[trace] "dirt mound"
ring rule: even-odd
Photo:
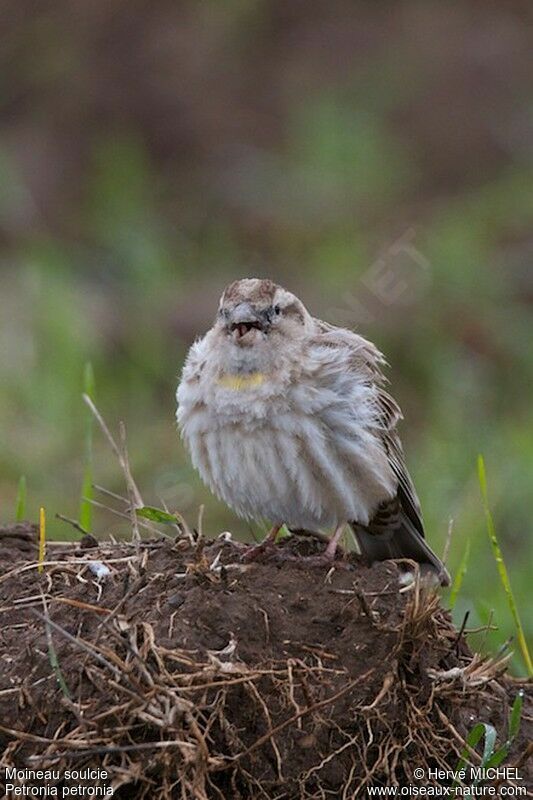
[[[96,548],[50,547],[43,573],[27,560],[28,535],[25,531],[19,552],[13,535],[0,538],[0,766],[60,771],[51,781],[60,787],[65,769],[105,768],[118,798],[346,798],[358,797],[369,786],[417,784],[415,768],[455,768],[464,747],[463,738],[477,721],[491,722],[505,741],[508,711],[521,685],[503,675],[504,666],[472,655],[436,596],[418,586],[404,587],[395,561],[367,567],[351,560],[335,570],[301,565],[289,560],[242,563],[242,546],[223,539],[193,545],[183,540],[146,541],[137,549],[130,545],[101,545]],[[525,715],[507,763],[523,764],[527,737]],[[306,554],[323,545],[296,537],[284,547]]]

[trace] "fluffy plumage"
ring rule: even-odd
[[[196,469],[210,489],[241,516],[250,519],[266,518],[276,525],[286,524],[289,528],[316,531],[351,524],[363,554],[371,560],[410,558],[434,568],[443,584],[450,580],[444,567],[426,543],[418,499],[405,465],[401,443],[395,428],[402,414],[395,400],[384,390],[383,357],[373,344],[349,330],[338,328],[313,318],[297,297],[268,280],[246,279],[232,283],[223,293],[214,326],[189,350],[177,394],[179,427]]]

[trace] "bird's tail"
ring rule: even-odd
[[[424,565],[428,565],[436,574],[442,586],[448,586],[450,582],[450,576],[444,564],[429,546],[406,515],[402,513],[397,525],[386,530],[374,533],[367,528],[353,523],[352,528],[358,544],[361,554],[371,562],[392,559],[410,559]]]

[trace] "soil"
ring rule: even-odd
[[[34,525],[0,529],[0,766],[58,771],[49,778],[50,785],[65,786],[65,769],[102,768],[108,772],[101,785],[114,786],[116,798],[278,798],[348,798],[364,796],[369,786],[419,785],[414,769],[455,769],[464,747],[464,738],[478,720],[495,726],[499,743],[505,742],[510,708],[519,690],[526,693],[521,725],[505,764],[518,767],[522,779],[531,781],[527,759],[531,728],[531,687],[506,675],[504,662],[474,656],[434,593],[416,582],[408,587],[397,561],[367,566],[351,556],[331,569],[297,559],[324,549],[321,542],[295,536],[283,541],[276,552],[249,563],[243,561],[243,545],[221,539],[191,543],[185,538],[146,541],[137,547],[129,544],[97,544],[90,538],[76,545],[49,547],[42,573],[37,569]],[[471,754],[471,763],[480,765],[479,755]],[[103,564],[110,573],[96,575]],[[425,786],[444,782],[428,778]]]

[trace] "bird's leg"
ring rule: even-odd
[[[335,562],[338,545],[346,526],[346,522],[341,525],[337,526],[324,551],[314,555],[304,556],[293,553],[287,552],[285,548],[277,550],[277,558],[282,561],[288,561],[293,562],[295,566],[308,567],[313,567],[330,566]],[[348,562],[340,560],[335,563],[340,568],[349,568]]]
[[[246,560],[254,560],[267,550],[274,546],[277,535],[282,527],[282,523],[273,526],[265,538],[260,543],[253,546],[244,554],[243,558]]]
[[[341,523],[343,524],[337,526],[334,532],[327,545],[326,549],[323,554],[323,558],[328,561],[334,561],[336,554],[338,545],[346,527],[346,523]]]

